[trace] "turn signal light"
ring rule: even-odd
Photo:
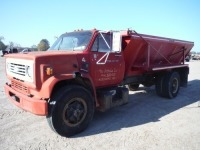
[[[53,69],[49,67],[47,68],[46,69],[46,74],[48,75],[52,75],[53,73]]]

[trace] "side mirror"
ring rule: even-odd
[[[112,51],[116,52],[120,52],[121,50],[121,35],[119,31],[115,31],[117,32],[113,32],[112,46]]]

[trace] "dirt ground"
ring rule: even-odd
[[[141,86],[139,91],[135,92],[130,92],[129,99],[129,103],[126,105],[118,107],[104,113],[96,112],[92,122],[86,131],[71,138],[65,138],[58,135],[51,130],[48,125],[45,117],[37,116],[19,109],[8,100],[4,93],[3,85],[5,84],[6,80],[4,65],[4,58],[0,58],[0,150],[13,149],[15,150],[20,149],[26,150],[33,149],[52,149],[57,150],[61,149],[80,150],[95,149],[106,150],[111,149],[118,150],[131,150],[135,149],[142,150],[146,149],[161,150],[172,150],[176,149],[181,150],[200,150],[200,107],[197,106],[200,105],[200,62],[197,61],[189,62],[190,67],[189,84],[187,88],[181,88],[178,96],[174,99],[170,100],[158,97],[155,92],[154,87],[149,88],[145,88]]]

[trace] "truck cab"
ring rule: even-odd
[[[72,51],[77,52],[77,54],[79,65],[79,71],[81,72],[88,73],[91,77],[93,79],[94,85],[95,87],[114,86],[118,85],[122,80],[124,75],[124,74],[120,72],[124,72],[125,68],[125,66],[122,53],[121,52],[121,39],[120,32],[109,32],[93,30],[94,31],[79,31],[63,34],[55,43],[48,51]]]

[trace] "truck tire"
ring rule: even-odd
[[[168,73],[164,78],[163,85],[163,93],[164,97],[170,98],[171,99],[177,96],[178,92],[179,92],[180,84],[180,76],[178,72],[172,72]]]
[[[164,76],[157,76],[156,79],[155,87],[157,95],[163,97],[164,96],[163,91],[163,82]]]
[[[80,86],[74,85],[70,86],[68,86],[61,89],[53,96],[51,101],[49,104],[49,115],[47,116],[47,120],[52,130],[62,136],[69,137],[81,132],[81,131],[85,130],[91,121],[93,117],[94,111],[94,102],[92,96],[89,91],[88,91],[84,88]]]
[[[142,85],[145,87],[150,87],[155,84],[152,83],[143,83]]]
[[[130,91],[134,91],[138,90],[139,86],[139,84],[129,84],[128,87]]]

